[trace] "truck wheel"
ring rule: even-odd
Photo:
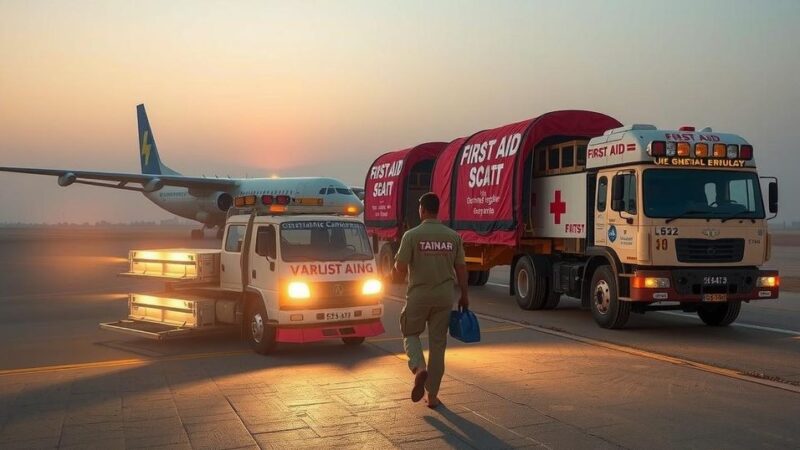
[[[592,278],[590,294],[590,305],[593,317],[598,324],[603,328],[614,329],[622,328],[627,322],[629,318],[631,309],[631,303],[626,301],[620,301],[618,295],[618,289],[616,279],[610,267],[606,265],[597,268]]]
[[[489,271],[468,271],[468,285],[473,286],[484,286],[488,282],[489,276]]]
[[[342,340],[346,345],[352,346],[356,346],[361,344],[365,341],[365,337],[343,337]]]
[[[549,292],[546,299],[543,309],[548,310],[554,309],[558,306],[561,297],[561,293]]]
[[[702,321],[707,325],[712,326],[727,326],[734,322],[738,317],[741,307],[741,302],[737,301],[716,304],[702,304],[698,306],[697,312]]]
[[[490,274],[490,270],[485,270],[487,271],[479,271],[480,275],[477,280],[476,285],[477,286],[484,286],[488,282]]]
[[[381,246],[378,257],[380,274],[388,283],[395,284],[401,283],[403,281],[395,269],[394,264],[395,252],[393,247],[390,243],[386,243]]]
[[[260,354],[267,354],[273,351],[276,345],[276,329],[272,326],[268,325],[266,311],[262,301],[259,299],[251,302],[249,307],[245,316],[245,334],[251,348],[256,352]]]
[[[527,310],[538,310],[544,307],[546,299],[547,287],[547,280],[543,275],[541,265],[534,264],[533,260],[527,256],[523,256],[517,261],[514,271],[514,278],[516,297],[517,302],[520,308]]]

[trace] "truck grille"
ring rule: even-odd
[[[678,261],[684,263],[727,263],[738,262],[743,259],[744,249],[744,239],[732,239],[725,239],[710,240],[702,239],[676,239],[676,251]]]

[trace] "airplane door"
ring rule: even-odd
[[[241,224],[229,224],[226,229],[225,238],[220,259],[221,265],[220,284],[221,288],[240,291],[242,283],[241,272],[241,252],[247,225]]]
[[[609,188],[608,175],[602,174],[596,180],[597,185],[594,205],[593,209],[594,219],[594,245],[598,245],[603,246],[608,245],[607,215],[608,193]]]

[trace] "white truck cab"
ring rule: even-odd
[[[156,339],[163,339],[231,329],[239,325],[253,350],[268,354],[278,343],[303,343],[342,338],[345,344],[356,345],[385,331],[380,320],[383,315],[382,286],[364,224],[354,217],[361,213],[360,205],[351,205],[341,211],[326,209],[321,199],[258,197],[252,196],[238,197],[227,218],[221,250],[172,249],[160,250],[132,250],[129,256],[131,268],[127,276],[164,278],[169,281],[167,292],[147,295],[129,294],[129,318],[117,322],[101,324],[101,328]]]

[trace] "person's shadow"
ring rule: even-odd
[[[443,403],[434,410],[438,413],[448,422],[455,426],[456,430],[443,421],[435,417],[429,416],[425,416],[424,420],[440,431],[445,434],[445,439],[448,443],[457,447],[463,447],[463,443],[473,448],[488,449],[498,449],[511,448],[511,445],[505,442],[480,425],[465,418],[449,409]]]

